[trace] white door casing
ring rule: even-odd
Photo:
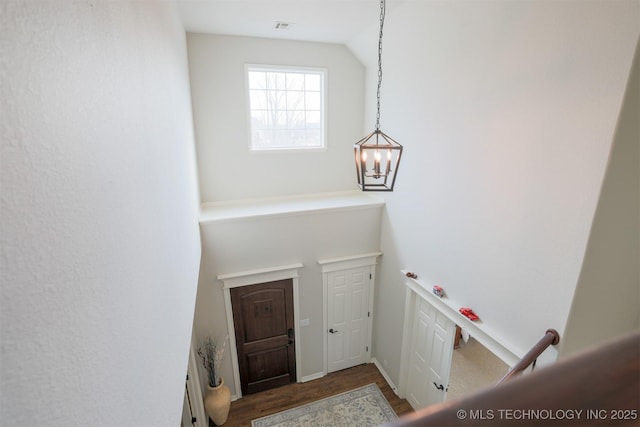
[[[319,260],[323,277],[323,303],[324,349],[323,368],[324,374],[358,364],[370,362],[373,313],[373,309],[376,259],[383,253],[376,252],[340,258]],[[333,333],[329,332],[330,328],[339,332]]]
[[[292,279],[293,283],[294,323],[295,350],[297,382],[301,382],[301,370],[302,372],[300,330],[298,317],[299,309],[299,278],[298,269],[305,266],[301,263],[254,270],[230,274],[218,275],[217,279],[223,282],[223,290],[224,294],[228,333],[233,374],[234,387],[236,394],[231,396],[233,401],[242,397],[238,358],[235,334],[235,325],[233,319],[233,314],[230,289],[241,286],[245,286],[279,280],[288,279]]]
[[[416,410],[445,400],[448,384],[453,342],[455,331],[455,324],[424,299],[419,298],[415,301],[408,368],[406,396],[407,400]]]
[[[336,271],[328,273],[328,286],[327,290],[328,304],[327,320],[328,326],[328,373],[365,363],[369,361],[369,305],[370,271],[369,267],[360,267],[352,269]]]
[[[181,427],[193,427],[194,422],[192,421],[194,418],[192,412],[191,414],[191,409],[190,405],[188,388],[185,387],[185,392],[183,402],[183,410],[182,414]]]
[[[198,371],[198,362],[196,359],[196,353],[195,348],[197,348],[194,344],[192,335],[186,380],[182,422],[185,427],[208,427],[208,417],[205,412],[201,387],[201,383]],[[191,422],[194,417],[195,421]]]

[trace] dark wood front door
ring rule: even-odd
[[[231,294],[242,394],[249,394],[296,382],[295,344],[293,302],[293,286],[292,279],[277,281],[231,289]]]

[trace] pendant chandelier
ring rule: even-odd
[[[376,126],[375,130],[354,144],[354,152],[358,184],[362,191],[393,191],[394,185],[403,149],[401,145],[380,130],[380,97],[382,78],[382,47],[383,27],[386,7],[385,0],[380,1],[380,25],[378,49],[378,70]]]

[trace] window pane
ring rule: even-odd
[[[267,80],[267,89],[277,90],[275,89],[285,90],[286,86],[285,73],[277,72],[266,72]]]
[[[310,91],[320,91],[321,89],[321,76],[318,74],[306,74],[305,77],[305,90]]]
[[[317,112],[313,111],[307,111],[306,114],[306,126],[309,128],[320,128],[320,113],[318,110]]]
[[[265,73],[266,80],[266,84],[265,88],[267,89],[271,89],[275,90],[276,88],[275,78],[273,74],[271,73]]]
[[[293,145],[290,140],[290,131],[286,130],[278,130],[274,132],[274,136],[275,136],[273,143],[272,141],[272,146],[277,147],[286,147],[292,145]]]
[[[305,129],[306,126],[305,115],[304,111],[296,111],[294,112],[290,112],[289,117],[290,117],[289,124],[289,128],[292,129]]]
[[[273,73],[266,73],[266,88],[272,90],[278,89],[277,88],[276,79],[276,75]]]
[[[287,115],[286,111],[278,111],[273,113],[274,120],[273,123],[273,127],[276,129],[287,129]]]
[[[321,104],[320,93],[318,92],[307,92],[306,95],[306,109],[309,110],[320,110]]]
[[[295,91],[293,92],[287,92],[287,110],[305,110],[304,96],[304,92]]]
[[[313,147],[320,147],[322,146],[321,133],[320,129],[316,129],[318,130],[307,130],[306,135],[306,146]]]
[[[323,82],[324,76],[322,72],[290,71],[275,68],[266,70],[264,66],[259,69],[247,69],[248,76],[249,101],[252,148],[258,150],[297,148],[322,148],[324,144]]]
[[[266,111],[251,111],[251,123],[252,129],[261,130],[266,129],[270,129],[271,125],[268,120],[268,115]]]
[[[301,73],[287,73],[286,77],[287,79],[287,90],[301,91],[304,90],[304,85],[305,75]]]
[[[267,109],[267,99],[264,91],[258,90],[250,90],[250,104],[252,110],[263,110]]]
[[[287,110],[287,92],[283,91],[269,91],[269,108],[276,110]]]
[[[306,146],[306,132],[303,130],[292,130],[289,135],[290,141],[289,141],[291,145],[299,147],[303,147]]]
[[[252,133],[252,138],[253,146],[257,148],[264,148],[268,147],[272,145],[272,131],[268,130],[254,130]]]
[[[262,89],[266,88],[266,76],[264,72],[258,72],[252,71],[254,72],[249,72],[249,88],[252,89]]]

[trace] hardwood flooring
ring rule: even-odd
[[[237,401],[232,402],[228,419],[224,426],[243,427],[250,427],[252,420],[344,392],[372,383],[376,383],[398,416],[413,412],[412,408],[406,400],[400,398],[396,395],[373,363],[369,363],[329,374],[322,378],[304,383],[289,385],[245,396]]]

